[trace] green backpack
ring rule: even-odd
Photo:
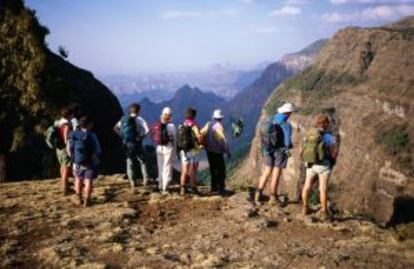
[[[302,153],[302,157],[305,162],[312,164],[316,164],[321,163],[327,158],[326,147],[324,143],[322,138],[323,136],[323,132],[316,128],[311,128],[313,129],[308,130],[305,137],[304,145]]]

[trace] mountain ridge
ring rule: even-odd
[[[413,78],[414,64],[414,27],[411,27],[414,18],[402,21],[398,30],[385,27],[364,28],[348,27],[337,32],[323,48],[315,63],[275,89],[263,108],[262,117],[276,113],[277,108],[285,101],[289,101],[297,105],[300,109],[291,119],[294,128],[293,143],[295,147],[292,152],[294,157],[290,159],[281,184],[281,192],[287,193],[292,200],[298,200],[304,174],[300,154],[304,134],[311,125],[313,116],[322,112],[330,116],[333,122],[332,132],[340,137],[340,152],[338,162],[333,171],[330,195],[335,209],[353,212],[375,220],[379,224],[385,226],[412,221],[414,214],[412,210],[414,203],[413,155],[414,127],[408,116],[414,112]],[[249,155],[234,176],[234,184],[247,184],[255,182],[259,175],[262,161],[259,144],[259,136],[257,132]],[[247,182],[241,182],[239,178],[244,178]]]

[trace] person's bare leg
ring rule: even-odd
[[[189,172],[189,170],[190,164],[185,162],[182,163],[182,168],[180,182],[180,194],[183,195],[184,195],[186,191],[185,188],[186,183]]]
[[[267,166],[265,166],[265,168],[263,172],[262,173],[261,177],[259,181],[258,189],[261,190],[263,190],[265,187],[268,179],[272,172],[273,167]]]
[[[84,206],[86,207],[90,205],[90,201],[93,188],[92,181],[91,179],[85,179],[85,195]]]
[[[191,182],[192,187],[195,188],[197,187],[197,175],[199,163],[193,163],[191,166],[190,176]]]
[[[183,163],[182,166],[182,168],[180,180],[180,184],[182,187],[185,186],[187,178],[188,177],[190,164],[188,163]]]
[[[66,166],[62,166],[61,169],[61,175],[62,183],[61,181],[62,186],[62,190],[64,195],[66,195],[68,191],[68,181],[70,173],[70,169],[72,168]]]
[[[319,175],[319,182],[320,200],[321,208],[322,212],[327,212],[327,203],[328,197],[327,193],[329,176],[325,175]]]
[[[306,215],[308,213],[309,209],[309,196],[312,188],[314,177],[315,179],[314,175],[308,175],[307,173],[304,186],[302,192],[302,200],[303,204],[302,211],[302,215]]]
[[[278,167],[274,167],[273,170],[272,174],[271,189],[271,195],[277,195],[280,178],[282,174],[283,169]]]
[[[262,198],[263,189],[265,188],[267,181],[272,172],[273,167],[267,166],[265,166],[265,167],[260,178],[257,190],[256,191],[254,199],[255,202],[260,202]]]
[[[78,198],[78,204],[81,205],[82,203],[82,193],[83,185],[81,179],[76,177],[75,180],[75,191]]]

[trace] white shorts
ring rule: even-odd
[[[317,175],[328,176],[330,176],[332,169],[330,164],[329,161],[321,164],[315,164],[311,166],[312,167],[306,169],[306,174],[313,177]]]
[[[187,152],[181,151],[180,154],[180,158],[183,163],[191,163],[189,164],[199,163],[200,161],[200,151],[198,150],[194,150],[194,149]]]

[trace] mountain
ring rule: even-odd
[[[80,69],[49,50],[45,43],[45,37],[48,33],[48,29],[39,24],[34,12],[24,7],[23,0],[2,0],[0,7],[0,104],[2,108],[0,114],[0,137],[1,153],[6,157],[7,165],[7,179],[38,178],[43,178],[57,175],[57,162],[54,152],[46,148],[42,132],[58,117],[58,112],[62,106],[77,103],[86,114],[90,115],[96,126],[96,131],[103,145],[102,168],[104,172],[112,172],[119,168],[121,158],[118,141],[112,131],[113,125],[122,113],[121,108],[115,96],[88,71]]]
[[[197,121],[202,124],[209,120],[214,109],[225,107],[226,101],[222,98],[211,92],[203,92],[198,88],[185,85],[178,89],[172,99],[159,103],[155,103],[147,98],[142,99],[140,103],[142,108],[141,111],[141,115],[149,122],[154,122],[159,120],[160,114],[163,108],[167,106],[171,107],[173,111],[173,121],[177,124],[181,123],[184,119],[184,113],[188,107],[193,107],[197,109]]]
[[[314,115],[321,112],[328,114],[334,122],[332,131],[340,137],[340,155],[332,176],[330,187],[331,203],[336,210],[345,211],[371,218],[382,226],[393,225],[414,220],[414,124],[411,116],[414,112],[414,17],[409,17],[394,24],[373,28],[364,28],[350,27],[339,31],[323,48],[315,63],[293,78],[285,82],[274,90],[264,107],[262,116],[272,115],[283,101],[291,101],[301,109],[291,118],[294,128],[294,145],[293,156],[284,175],[281,193],[287,193],[291,199],[296,199],[302,186],[303,172],[300,151],[305,131],[311,125]],[[259,175],[262,161],[260,151],[258,134],[256,134],[248,158],[239,166],[234,178],[234,184],[247,184],[255,182]]]
[[[285,55],[280,61],[268,65],[256,81],[239,93],[227,104],[225,111],[226,115],[238,116],[244,118],[245,130],[240,138],[234,141],[233,148],[239,149],[244,148],[249,144],[254,135],[254,130],[261,111],[261,108],[271,93],[280,83],[302,70],[313,62],[317,56],[320,50],[326,42],[324,38],[311,44],[302,50],[296,53]]]
[[[245,70],[241,70],[234,68],[229,69],[216,65],[207,70],[188,72],[179,72],[152,74],[129,75],[113,75],[101,76],[102,80],[113,92],[119,99],[122,105],[131,100],[137,102],[146,97],[155,102],[160,102],[169,100],[178,88],[185,84],[194,85],[206,91],[214,92],[215,94],[228,100],[235,96],[239,92],[256,80],[260,75],[264,68],[260,65]]]

